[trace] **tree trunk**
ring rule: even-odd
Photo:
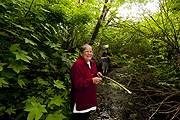
[[[108,10],[107,7],[108,6],[104,5],[101,15],[98,21],[94,30],[94,32],[92,36],[91,40],[89,44],[92,45],[94,44],[94,41],[98,34],[101,23],[103,22],[110,8]],[[107,1],[109,0],[105,0],[105,3],[109,2]],[[114,0],[110,0],[111,4]]]

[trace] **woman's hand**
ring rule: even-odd
[[[93,79],[93,83],[95,84],[99,84],[102,80],[102,78],[98,77],[93,77],[95,78],[91,78]]]

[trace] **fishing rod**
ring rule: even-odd
[[[106,76],[101,75],[102,78],[105,78],[110,80],[118,85],[125,90],[130,94],[133,92],[130,91],[122,85],[114,80]]]

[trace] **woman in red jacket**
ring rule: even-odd
[[[71,107],[73,111],[73,112],[72,116],[73,120],[87,120],[90,116],[90,111],[92,110],[96,110],[97,103],[96,88],[97,87],[96,85],[100,83],[102,80],[102,78],[98,75],[103,75],[99,72],[98,72],[95,64],[93,60],[91,60],[91,59],[93,55],[91,46],[87,44],[86,44],[80,47],[80,55],[76,62],[73,65],[70,72],[72,88],[71,89]]]

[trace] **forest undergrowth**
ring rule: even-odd
[[[180,94],[178,86],[179,80],[160,80],[156,79],[152,81],[153,77],[153,72],[150,73],[150,72],[145,73],[145,71],[143,71],[144,73],[143,74],[139,74],[135,76],[134,77],[135,74],[133,73],[137,73],[135,69],[124,68],[126,69],[122,71],[127,71],[129,72],[114,73],[115,79],[118,79],[119,77],[120,81],[119,82],[125,85],[128,89],[134,93],[136,93],[137,96],[134,97],[134,99],[138,99],[136,103],[134,103],[134,105],[139,107],[140,106],[142,111],[145,110],[145,111],[148,110],[148,112],[149,120],[179,120],[180,118],[179,112],[180,108],[180,104],[179,100],[180,98]],[[116,68],[119,69],[123,69],[121,68]]]

